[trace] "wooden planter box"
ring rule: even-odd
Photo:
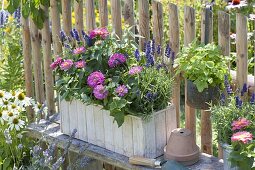
[[[175,107],[172,105],[165,109],[158,112],[154,113],[151,119],[147,121],[145,121],[138,117],[129,115],[125,117],[125,122],[119,129],[116,122],[113,123],[114,120],[109,111],[102,110],[100,106],[86,105],[76,100],[70,102],[62,101],[60,102],[61,124],[61,131],[65,134],[70,134],[76,127],[77,132],[75,137],[82,140],[99,146],[129,157],[135,155],[151,158],[155,158],[163,154],[163,150],[169,137],[170,133],[173,129],[177,128]]]

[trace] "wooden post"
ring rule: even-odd
[[[139,38],[139,45],[141,50],[145,49],[144,48],[144,43],[150,40],[150,21],[149,8],[149,4],[148,0],[139,0],[138,2],[139,18],[139,32],[140,36],[142,36],[145,38]]]
[[[163,46],[163,33],[164,35],[163,30],[163,10],[162,3],[158,2],[160,1],[154,0],[152,2],[152,11],[153,27],[153,37],[155,41],[156,46],[159,45]]]
[[[108,26],[108,11],[107,0],[99,0],[99,9],[100,19],[100,23],[101,27],[105,27]]]
[[[74,5],[75,21],[75,26],[77,30],[79,33],[79,35],[82,35],[82,33],[81,33],[84,28],[83,17],[83,0],[76,1],[76,0],[74,1]]]
[[[122,37],[122,31],[121,16],[121,1],[119,0],[111,0],[111,10],[112,18],[113,32],[115,32],[117,36],[121,39]]]
[[[45,19],[42,31],[42,45],[43,51],[44,67],[45,85],[46,97],[46,101],[48,109],[49,114],[47,115],[49,116],[55,113],[56,109],[55,110],[54,91],[54,87],[53,72],[51,68],[50,67],[51,62],[52,64],[51,45],[51,40],[49,24],[49,19]],[[48,14],[49,12],[48,7],[43,6],[45,7],[43,7],[45,13]]]
[[[175,53],[176,55],[179,51],[180,47],[180,41],[179,22],[178,9],[177,5],[170,3],[169,6],[169,32],[170,42],[169,40],[170,47]],[[177,127],[180,127],[180,75],[176,75],[175,82],[175,84],[173,94],[173,102],[176,108],[176,115]]]
[[[22,33],[23,37],[22,38],[24,62],[24,70],[25,80],[26,96],[29,97],[34,97],[33,92],[33,80],[32,69],[32,65],[31,46],[30,34],[29,25],[29,21],[23,17],[22,18]],[[32,122],[34,118],[34,115],[31,107],[28,107],[27,110],[28,121]]]
[[[248,67],[248,48],[247,43],[248,45],[247,38],[247,17],[242,14],[238,13],[236,15],[236,39],[237,65],[237,84],[240,89],[243,87],[244,83],[247,83]]]
[[[86,0],[86,29],[88,32],[94,29],[95,29],[96,25],[95,21],[95,17],[94,4],[94,0]]]
[[[212,140],[212,133],[211,116],[211,112],[209,111],[201,110],[201,151],[205,153],[210,154],[212,155],[213,151]],[[213,14],[211,10],[207,8],[205,9],[204,9],[202,13],[201,34],[201,42],[205,44],[211,43],[213,40]]]
[[[223,55],[226,56],[230,56],[230,18],[229,14],[226,13],[222,11],[219,11],[218,14],[218,43],[221,49]],[[223,150],[220,144],[218,142],[218,158],[221,159],[223,158]],[[230,70],[230,66],[229,64],[229,68]]]
[[[44,102],[45,98],[44,88],[43,84],[43,80],[42,63],[42,57],[40,49],[40,43],[38,29],[32,20],[31,18],[30,22],[31,34],[32,56],[33,60],[34,76],[35,94],[37,102],[42,103]]]
[[[196,35],[195,20],[195,12],[194,8],[193,8],[186,6],[184,8],[184,45],[186,46],[194,40]],[[191,130],[194,135],[195,140],[196,142],[196,120],[195,109],[190,107],[186,104],[187,96],[187,80],[185,80],[185,126],[186,128]]]
[[[133,0],[125,0],[124,3],[124,7],[123,12],[124,10],[123,14],[124,12],[124,19],[125,23],[129,26],[132,26],[132,30],[131,28],[132,33],[135,33],[135,26],[134,11],[134,4]]]
[[[50,9],[51,14],[50,15],[52,16],[50,16],[52,23],[51,21],[52,25],[52,35],[53,45],[53,49],[55,57],[60,54],[62,53],[62,47],[59,36],[60,34],[61,29],[60,20],[60,14],[58,10],[57,1],[58,0],[51,0],[50,3],[51,8]]]
[[[63,25],[63,29],[66,34],[66,35],[70,35],[70,32],[72,28],[72,23],[71,8],[71,1],[69,0],[61,0],[62,4],[62,11]]]

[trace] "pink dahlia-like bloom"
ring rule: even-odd
[[[100,72],[98,71],[96,71],[92,73],[88,76],[87,80],[87,84],[92,88],[96,87],[96,86],[104,83],[105,79],[104,75]]]
[[[92,39],[93,39],[99,36],[100,38],[105,39],[109,34],[108,30],[105,28],[97,28],[93,30],[89,33],[89,37]]]
[[[118,96],[122,97],[126,94],[128,93],[128,89],[125,85],[121,85],[117,87],[115,91],[118,95]]]
[[[129,74],[132,75],[139,74],[143,69],[143,67],[141,66],[136,66],[132,67],[129,71]]]
[[[250,125],[251,122],[245,118],[240,118],[242,119],[239,119],[235,121],[232,122],[232,130],[234,131],[235,130],[239,130],[246,127]]]
[[[231,141],[234,142],[239,141],[245,144],[246,144],[250,141],[252,141],[253,137],[251,133],[246,131],[239,131],[241,132],[234,133],[231,138]]]
[[[65,60],[60,64],[61,71],[62,70],[66,71],[69,70],[73,65],[73,61],[69,59]]]
[[[122,54],[120,53],[116,53],[114,54],[109,58],[108,63],[109,67],[112,68],[117,66],[126,62],[126,57]]]
[[[86,66],[86,62],[84,60],[80,60],[80,61],[75,62],[75,67],[78,68],[84,68]]]
[[[108,92],[103,85],[99,84],[101,85],[97,85],[93,90],[93,93],[95,97],[96,98],[100,100],[102,100],[106,98],[108,94]]]
[[[80,54],[84,53],[86,51],[85,47],[77,47],[77,48],[73,50],[73,54],[77,55]]]
[[[57,68],[63,61],[64,60],[60,57],[57,57],[55,61],[50,65],[50,68],[53,70]]]

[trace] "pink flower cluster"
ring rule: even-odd
[[[84,60],[80,60],[76,62],[75,63],[75,67],[79,69],[84,68],[86,66],[86,62]]]
[[[251,133],[246,131],[239,131],[241,132],[237,132],[232,135],[231,140],[233,142],[241,142],[245,144],[250,143],[248,142],[252,141],[253,137]]]
[[[108,63],[109,67],[112,68],[122,64],[126,62],[126,57],[122,54],[120,53],[116,53],[114,54],[109,58]]]
[[[245,118],[241,118],[237,120],[232,122],[232,129],[233,131],[242,129],[250,125],[251,122]]]
[[[88,77],[87,79],[87,83],[92,89],[93,87],[93,93],[95,97],[96,98],[100,100],[102,100],[108,96],[108,92],[103,84],[104,84],[105,79],[104,75],[100,72],[98,71],[94,71],[96,72],[92,72]]]
[[[118,95],[118,96],[123,97],[124,96],[128,93],[128,89],[125,85],[121,85],[117,87],[115,91]]]
[[[70,69],[73,65],[73,61],[69,59],[65,60],[60,64],[60,69],[66,71]]]
[[[57,68],[63,61],[64,60],[60,57],[57,57],[57,58],[50,66],[51,69],[53,70]]]
[[[141,66],[136,66],[132,67],[129,71],[129,74],[132,75],[139,74],[143,69],[143,67]]]
[[[89,75],[87,79],[87,83],[91,88],[95,88],[97,85],[104,84],[105,78],[105,77],[101,72],[97,71],[96,71],[94,72],[93,72]]]
[[[104,87],[101,83],[100,85],[98,85],[93,89],[93,93],[95,97],[96,98],[100,100],[101,100],[105,99],[108,95],[108,91],[106,90],[105,85]]]
[[[97,37],[101,37],[99,38],[105,39],[109,34],[108,30],[105,28],[97,28],[93,30],[89,33],[89,37],[92,39],[96,38]]]
[[[78,55],[83,53],[87,51],[86,50],[85,47],[79,47],[73,50],[73,54]]]

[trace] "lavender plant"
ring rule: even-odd
[[[149,117],[152,112],[166,108],[170,101],[171,97],[172,79],[169,70],[169,65],[163,63],[163,56],[159,57],[164,51],[162,47],[156,45],[154,40],[145,43],[145,47],[143,52],[138,50],[138,46],[131,38],[128,30],[121,40],[114,35],[110,35],[106,28],[98,28],[87,34],[82,31],[82,38],[74,28],[71,32],[71,37],[67,37],[65,33],[61,31],[60,36],[66,51],[62,54],[51,64],[51,68],[55,70],[59,78],[56,84],[59,92],[63,99],[68,100],[77,99],[90,104],[102,105],[104,109],[109,110],[117,122],[120,127],[123,124],[125,115],[130,114],[143,117]],[[166,56],[174,58],[174,54],[168,45],[167,49]]]

